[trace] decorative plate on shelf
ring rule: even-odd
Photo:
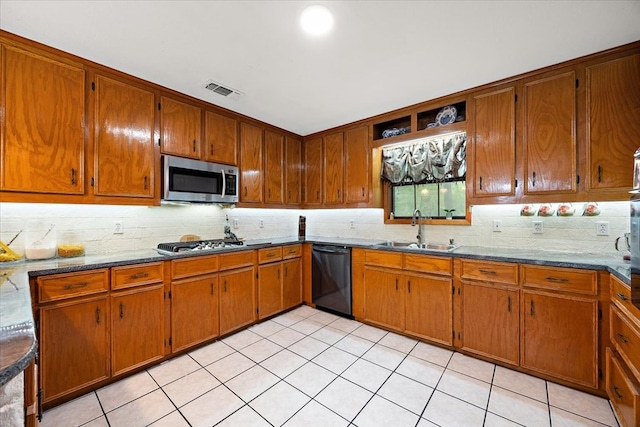
[[[575,212],[575,208],[573,207],[571,203],[563,203],[558,206],[557,211],[557,215],[560,216],[573,216]]]
[[[600,210],[597,203],[595,202],[589,202],[585,204],[584,209],[583,216],[597,216],[600,214]]]
[[[554,211],[551,205],[549,204],[541,204],[538,210],[538,216],[549,217],[547,216],[552,216],[554,215]]]
[[[523,216],[533,216],[536,214],[536,210],[534,205],[532,204],[527,204],[523,206],[520,212],[520,215]]]
[[[455,122],[457,115],[457,109],[453,105],[444,107],[440,110],[436,117],[436,125],[441,126],[450,124]]]

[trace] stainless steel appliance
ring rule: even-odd
[[[632,194],[630,202],[630,229],[629,242],[631,257],[631,295],[633,303],[640,308],[640,148],[634,153],[634,173]]]
[[[351,260],[351,248],[343,246],[314,244],[312,248],[312,301],[318,308],[348,317],[352,317]]]
[[[173,255],[178,253],[196,251],[213,251],[225,248],[243,245],[243,241],[232,239],[213,239],[211,240],[206,240],[182,242],[178,242],[162,243],[158,244],[156,251],[159,253],[166,255]]]
[[[239,183],[237,167],[165,155],[162,157],[163,171],[163,177],[162,200],[169,201],[207,203],[238,203],[238,187]]]

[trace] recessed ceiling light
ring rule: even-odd
[[[300,19],[300,23],[305,32],[315,36],[323,35],[329,32],[333,25],[333,17],[328,8],[320,5],[313,5],[308,7],[303,11]]]

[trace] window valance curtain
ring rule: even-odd
[[[447,180],[466,177],[466,133],[451,134],[443,137],[430,137],[412,141],[405,145],[390,147],[382,150],[382,165],[381,174],[382,178],[394,184],[410,182],[417,183],[441,182]]]

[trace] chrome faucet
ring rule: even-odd
[[[420,209],[416,208],[413,214],[411,225],[414,226],[416,225],[416,220],[417,218],[418,228],[418,232],[417,236],[418,244],[419,247],[422,247],[424,243],[423,226],[422,215]]]

